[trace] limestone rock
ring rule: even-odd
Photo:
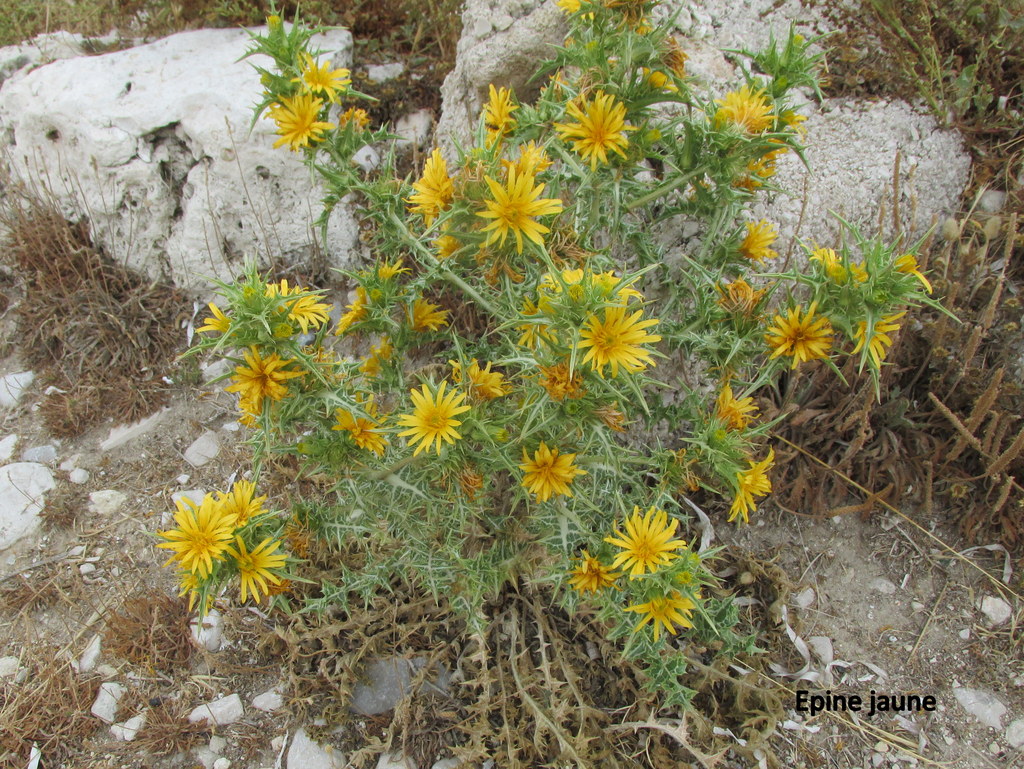
[[[122,685],[115,682],[104,682],[101,686],[91,710],[93,715],[106,723],[111,724],[115,722],[118,703],[125,693],[125,689]]]
[[[15,678],[18,674],[21,667],[19,658],[15,656],[5,656],[0,658],[0,679]]]
[[[90,673],[95,669],[101,653],[101,638],[98,634],[93,636],[80,657],[77,664],[79,673],[84,674]]]
[[[127,498],[126,494],[112,489],[107,489],[90,493],[89,511],[95,514],[106,516],[112,515],[120,510]]]
[[[39,515],[43,508],[44,496],[46,492],[54,488],[54,479],[49,469],[42,464],[31,462],[19,462],[0,467],[0,550],[10,547],[13,543],[35,531],[41,522]]]
[[[33,462],[51,466],[55,462],[57,455],[57,447],[51,444],[45,444],[31,447],[23,451],[21,458],[23,462]]]
[[[116,740],[123,741],[133,741],[146,722],[146,713],[144,712],[134,716],[122,723],[112,724],[109,730],[111,734]]]
[[[187,448],[184,453],[184,458],[188,463],[194,467],[200,467],[206,464],[216,457],[220,451],[220,444],[216,434],[212,431],[206,431]]]
[[[14,434],[4,437],[0,442],[0,461],[5,462],[10,459],[14,452],[20,439],[19,435]]]
[[[409,659],[398,656],[376,659],[369,662],[362,673],[360,681],[353,687],[350,708],[355,712],[365,715],[374,715],[391,710],[408,691],[413,674],[426,663],[422,658]],[[441,691],[445,691],[450,673],[442,667],[427,685]]]
[[[1005,737],[1007,741],[1012,748],[1017,749],[1024,747],[1024,718],[1019,718],[1010,723],[1006,730]]]
[[[242,718],[244,714],[244,707],[238,694],[234,693],[225,697],[197,707],[192,710],[188,717],[189,721],[194,723],[205,720],[212,724],[221,726],[230,724]]]
[[[280,709],[283,705],[283,698],[280,692],[275,688],[273,688],[253,698],[252,703],[253,707],[264,712],[273,712]]]
[[[997,729],[1002,729],[1002,719],[1006,712],[1006,706],[993,694],[983,690],[961,687],[954,687],[953,692],[954,696],[962,707],[984,725]]]
[[[299,728],[293,736],[287,754],[286,769],[339,769],[345,765],[344,756],[329,747],[325,748],[309,738],[304,729]]]
[[[135,423],[128,425],[118,426],[111,429],[107,439],[100,443],[100,449],[105,452],[119,447],[147,433],[156,427],[169,412],[170,408],[165,408]]]
[[[212,652],[219,650],[223,642],[223,618],[216,609],[212,609],[205,614],[202,620],[195,619],[191,624],[192,637],[199,645]]]
[[[0,408],[12,408],[18,404],[35,379],[35,374],[31,371],[25,371],[6,375],[0,378]]]
[[[981,610],[991,626],[997,626],[1001,625],[1008,621],[1012,615],[1012,607],[1004,599],[994,596],[985,596],[981,603]]]

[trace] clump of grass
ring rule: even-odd
[[[181,699],[155,698],[147,712],[145,728],[141,731],[131,746],[132,753],[144,752],[159,756],[172,755],[185,752],[209,737],[210,727],[206,722],[193,723],[188,720],[189,709]]]
[[[120,611],[114,612],[108,617],[105,638],[106,647],[113,653],[131,662],[161,670],[169,671],[182,668],[190,659],[194,650],[190,633],[191,613],[183,600],[154,591],[150,591],[128,597]]]

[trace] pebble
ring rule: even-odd
[[[360,682],[353,687],[350,705],[350,710],[363,715],[375,715],[391,710],[406,693],[411,681],[412,670],[422,667],[425,661],[421,658],[408,659],[400,656],[395,656],[387,658],[375,659],[367,663]],[[442,667],[439,673],[428,677],[428,683],[446,692],[449,673]]]
[[[223,642],[223,620],[219,612],[215,609],[210,609],[203,618],[201,622],[197,618],[192,621],[191,626],[192,637],[199,645],[212,652],[219,651]]]
[[[125,689],[121,684],[114,682],[106,682],[101,685],[91,710],[92,714],[106,723],[110,724],[114,723],[119,702],[125,693]]]
[[[38,446],[31,447],[23,451],[21,458],[25,462],[35,462],[46,465],[51,465],[55,462],[57,454],[57,448],[51,444],[46,444]]]
[[[428,139],[433,123],[433,114],[431,110],[423,109],[404,115],[395,124],[394,131],[400,138],[397,142],[399,146],[411,144],[422,147]]]
[[[869,588],[873,591],[889,595],[895,594],[897,588],[895,584],[888,579],[880,578],[876,578],[870,583]]]
[[[107,439],[100,443],[99,448],[103,451],[109,451],[145,434],[156,427],[171,409],[165,408],[156,413],[133,424],[115,427],[111,429]]]
[[[118,512],[128,497],[122,492],[110,489],[106,489],[93,492],[89,495],[90,502],[88,506],[89,511],[98,515],[109,516]]]
[[[455,757],[448,758],[439,760],[432,765],[431,769],[458,769],[463,766],[464,762]]]
[[[366,145],[355,152],[352,156],[351,161],[365,172],[369,173],[374,170],[380,165],[381,159],[380,155],[373,147]]]
[[[345,765],[344,756],[336,752],[330,747],[324,748],[308,737],[303,728],[299,728],[293,736],[287,754],[286,769],[339,769]]]
[[[264,712],[273,712],[280,709],[283,705],[283,698],[280,692],[275,688],[273,688],[253,698],[252,703],[253,707]]]
[[[1002,719],[1006,712],[1006,706],[992,693],[982,690],[962,687],[953,688],[953,694],[962,707],[984,725],[998,729],[1002,729]]]
[[[1007,197],[1007,193],[1001,190],[989,189],[982,194],[979,203],[979,208],[987,213],[998,213],[1003,207]]]
[[[0,657],[0,679],[16,677],[20,669],[20,658],[13,656]]]
[[[1010,723],[1005,732],[1005,738],[1012,748],[1017,749],[1024,747],[1024,718],[1018,718]]]
[[[192,477],[188,474],[184,473],[176,477],[176,482],[181,485],[187,485]]]
[[[367,76],[370,81],[376,83],[380,83],[400,77],[405,70],[405,65],[400,62],[395,62],[381,65],[369,65],[367,68]]]
[[[129,719],[122,723],[111,725],[109,731],[116,740],[125,741],[133,741],[146,722],[146,713],[144,712]]]
[[[70,482],[76,484],[84,484],[88,482],[90,478],[90,473],[86,470],[80,468],[76,468],[71,470],[68,477]]]
[[[491,34],[493,27],[490,19],[485,17],[480,17],[475,22],[472,29],[472,36],[478,38],[485,38]]]
[[[216,760],[213,765],[213,769],[230,769],[231,765],[231,761],[227,758],[221,757]]]
[[[215,735],[210,738],[209,745],[209,749],[214,753],[220,755],[227,749],[227,740],[221,736]]]
[[[376,769],[416,769],[415,765],[410,759],[399,753],[385,753],[380,755]]]
[[[507,13],[499,13],[495,15],[491,19],[493,25],[496,30],[501,31],[507,30],[513,23],[514,19]]]
[[[242,718],[244,714],[244,707],[238,694],[236,693],[194,708],[187,717],[189,721],[195,723],[205,720],[215,725],[228,725]]]
[[[1012,615],[1012,609],[1009,603],[1001,598],[994,596],[985,596],[981,603],[981,611],[992,626],[998,626],[1003,624],[1009,620]]]
[[[797,607],[805,610],[813,605],[816,598],[814,588],[808,587],[803,590],[794,596],[794,602]]]
[[[207,464],[219,454],[221,446],[215,432],[207,430],[198,438],[184,451],[184,460],[194,467],[200,467]]]
[[[964,628],[959,631],[958,635],[960,639],[965,640],[969,640],[971,633],[970,628]]]
[[[80,573],[84,576],[95,572],[97,567],[92,563],[84,563],[79,566]]]
[[[0,407],[9,408],[16,406],[35,379],[35,374],[31,370],[9,374],[0,379]]]
[[[19,440],[19,436],[14,434],[4,437],[0,442],[0,462],[4,462],[10,459],[13,454]]]
[[[90,673],[95,669],[101,653],[101,637],[96,633],[91,639],[80,657],[78,661],[78,672],[84,674]]]

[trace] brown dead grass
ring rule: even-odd
[[[104,640],[106,648],[112,653],[136,664],[168,672],[180,672],[185,669],[194,651],[190,628],[191,613],[185,600],[155,591],[149,591],[127,597],[121,609],[110,614],[107,618]]]

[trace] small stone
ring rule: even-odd
[[[399,146],[413,144],[420,147],[425,145],[433,125],[433,114],[431,110],[423,109],[403,116],[395,123],[394,133],[401,137],[397,142]]]
[[[380,83],[400,77],[405,70],[405,65],[399,62],[380,65],[371,65],[367,67],[367,76],[370,81],[376,83]]]
[[[67,558],[75,558],[80,557],[84,554],[86,549],[84,545],[76,545],[67,552]]]
[[[283,698],[280,692],[275,688],[273,688],[253,698],[252,703],[253,707],[264,712],[273,712],[283,707]]]
[[[206,464],[216,457],[220,451],[220,444],[216,434],[212,431],[206,431],[187,448],[184,453],[184,460],[194,467],[200,467]]]
[[[897,588],[895,584],[889,580],[882,578],[876,578],[870,583],[869,588],[873,591],[889,595],[895,594]]]
[[[0,442],[0,462],[4,462],[10,459],[13,454],[19,440],[19,436],[14,434],[4,437]]]
[[[981,603],[981,611],[992,626],[998,626],[1003,624],[1011,618],[1012,614],[1012,607],[1004,599],[994,596],[985,596]]]
[[[47,465],[51,465],[55,462],[57,454],[57,448],[49,443],[44,445],[36,446],[26,449],[22,454],[22,461],[27,462],[35,462]]]
[[[918,612],[924,610],[925,606],[921,602],[915,601],[911,601],[911,608],[914,612]]]
[[[210,738],[209,745],[209,749],[214,753],[219,755],[224,753],[227,747],[227,740],[221,736],[215,735]]]
[[[874,749],[876,751],[883,754],[889,752],[890,747],[888,743],[880,740],[875,744]]]
[[[958,633],[959,638],[962,640],[970,640],[971,632],[970,628],[962,628]]]
[[[20,661],[18,657],[12,656],[0,657],[0,679],[11,678],[15,677],[18,673],[20,669]]]
[[[380,756],[377,764],[376,769],[416,769],[415,763],[403,755],[398,753],[385,753]]]
[[[239,695],[236,693],[194,708],[188,716],[189,721],[195,723],[205,720],[215,725],[228,725],[242,718],[244,714],[244,708]]]
[[[1002,210],[1007,197],[1007,193],[1001,190],[989,189],[982,194],[979,203],[979,208],[986,213],[995,214]]]
[[[176,482],[181,485],[186,485],[190,481],[191,477],[189,474],[183,473],[176,477]]]
[[[213,381],[229,373],[232,367],[231,362],[225,359],[220,359],[206,364],[201,367],[201,372],[204,384],[208,384]]]
[[[1024,747],[1024,718],[1019,718],[1011,722],[1006,731],[1005,737],[1010,746],[1015,749]]]
[[[993,741],[988,745],[989,752],[995,755],[998,755],[1003,751],[998,743]]]
[[[76,469],[81,458],[81,454],[77,453],[71,457],[61,462],[59,466],[59,469],[65,472],[70,472]]]
[[[801,609],[805,610],[812,606],[815,600],[815,592],[813,588],[808,587],[794,596],[794,604]]]
[[[54,480],[50,471],[45,465],[32,462],[20,462],[3,466],[0,470],[0,550],[5,549],[18,540],[34,532],[40,524],[39,514],[43,510],[45,493],[55,487]]]
[[[112,489],[108,489],[89,493],[90,502],[88,508],[90,512],[98,515],[109,516],[114,514],[120,510],[127,498],[126,494]]]
[[[220,649],[223,641],[223,621],[219,612],[215,609],[210,609],[203,618],[201,622],[197,619],[193,620],[191,624],[192,638],[200,645],[209,651],[214,652]]]
[[[17,405],[35,378],[34,372],[25,371],[9,374],[0,379],[0,408],[11,408]]]
[[[231,761],[227,758],[221,757],[216,760],[213,765],[213,769],[230,769],[231,765]]]
[[[119,701],[125,693],[125,689],[122,685],[115,682],[106,682],[101,685],[91,710],[92,715],[109,724],[114,724]]]
[[[374,715],[391,710],[406,693],[410,684],[412,674],[426,663],[422,658],[407,659],[399,656],[369,661],[361,676],[362,680],[353,687],[350,705],[350,710],[363,715]],[[441,667],[436,675],[428,679],[433,687],[445,692],[450,674],[446,668]]]
[[[492,23],[495,29],[499,31],[503,31],[508,29],[514,23],[514,19],[507,13],[499,13],[492,17]]]
[[[881,753],[873,752],[871,757],[872,765],[875,767],[879,767],[883,762],[885,757]]]
[[[132,440],[145,434],[156,427],[171,409],[165,408],[138,422],[128,425],[119,426],[111,429],[107,439],[102,442],[99,447],[102,451],[108,451],[119,447]]]
[[[211,751],[207,745],[198,745],[192,749],[191,753],[194,758],[200,762],[205,769],[213,769],[214,763],[219,757]]]
[[[90,673],[95,669],[101,653],[101,638],[98,634],[93,636],[80,657],[78,661],[78,671],[83,674]]]
[[[87,483],[90,478],[90,473],[86,470],[79,468],[75,468],[69,472],[69,481],[72,483],[81,485]]]
[[[129,719],[122,723],[110,725],[110,732],[116,740],[125,741],[133,741],[146,722],[146,713],[144,712]]]
[[[105,679],[109,679],[116,678],[119,672],[112,666],[108,664],[101,664],[96,669],[96,674]]]
[[[463,766],[464,762],[456,757],[452,757],[439,760],[432,765],[431,769],[458,769]]]
[[[85,576],[95,572],[97,567],[92,563],[84,563],[79,566],[79,570],[82,575]]]
[[[293,737],[287,753],[286,769],[339,769],[345,765],[344,755],[335,752],[330,746],[324,748],[310,738],[301,727],[296,732]]]
[[[184,490],[172,493],[171,496],[172,502],[176,505],[181,500],[186,500],[195,506],[199,507],[207,492],[203,489],[192,489],[188,490]]]
[[[980,722],[985,725],[997,729],[1002,729],[1002,719],[1006,711],[1006,706],[993,694],[987,691],[969,688],[954,688],[953,693],[960,705]]]
[[[379,154],[373,147],[366,145],[355,152],[352,156],[351,161],[365,172],[369,173],[374,170],[380,165],[381,159]]]

